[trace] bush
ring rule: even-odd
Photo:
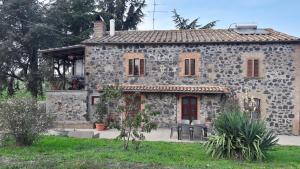
[[[18,146],[29,146],[33,144],[38,138],[41,133],[46,131],[52,124],[53,118],[44,111],[37,106],[36,102],[29,99],[23,100],[25,99],[16,99],[14,98],[0,103],[0,125],[2,129],[10,133],[14,138]]]
[[[146,105],[144,109],[141,110],[141,105],[143,102],[136,101],[136,97],[140,97],[140,93],[124,94],[122,90],[112,87],[106,87],[103,94],[103,99],[107,101],[107,105],[110,102],[116,103],[116,110],[118,114],[122,117],[121,122],[115,121],[113,127],[117,128],[121,132],[117,138],[123,141],[123,149],[128,150],[130,140],[137,151],[140,147],[141,142],[145,139],[144,133],[149,133],[153,130],[157,129],[157,124],[153,120],[156,115],[160,114],[159,112],[155,112],[151,111],[150,107]]]
[[[214,125],[217,135],[211,137],[205,145],[206,150],[212,157],[221,158],[227,158],[243,160],[261,160],[265,158],[268,150],[277,143],[276,137],[272,132],[267,129],[265,123],[261,121],[257,120],[252,120],[249,116],[244,113],[240,112],[230,112],[221,114],[216,120]]]

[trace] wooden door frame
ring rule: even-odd
[[[197,98],[197,119],[195,120],[200,120],[201,118],[201,111],[200,113],[201,107],[201,97],[200,95],[188,94],[180,94],[178,95],[177,96],[177,123],[180,123],[182,119],[182,98],[185,97],[190,96],[188,97],[193,97]]]

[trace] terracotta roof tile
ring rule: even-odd
[[[196,30],[165,30],[143,31],[117,31],[115,36],[111,36],[107,35],[103,37],[99,38],[92,38],[84,41],[81,43],[88,43],[119,44],[126,44],[131,43],[138,44],[165,43],[213,43],[236,42],[296,42],[294,41],[300,42],[300,39],[280,32],[275,31],[271,29],[263,29],[269,33],[265,34],[240,34],[232,29],[198,29]]]
[[[207,86],[201,85],[140,85],[134,84],[136,85],[125,84],[121,84],[123,85],[106,85],[108,86],[118,88],[128,92],[141,92],[160,93],[228,93],[229,91],[229,89],[223,86],[211,86],[205,85]],[[98,91],[103,91],[104,87],[99,85],[97,88]]]

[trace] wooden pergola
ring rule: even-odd
[[[63,47],[57,48],[52,48],[48,49],[40,50],[39,51],[43,57],[47,60],[47,64],[50,64],[51,68],[50,70],[52,73],[52,82],[56,81],[59,83],[60,89],[65,90],[66,88],[66,73],[70,70],[68,69],[72,68],[72,76],[76,75],[75,74],[75,62],[78,60],[84,60],[85,50],[85,46],[83,45],[74,45],[72,46]]]

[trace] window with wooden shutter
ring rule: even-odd
[[[129,75],[133,75],[133,69],[134,71],[133,63],[133,59],[129,59],[128,61],[129,61],[128,65],[129,63],[128,68],[129,71],[128,72]]]
[[[248,60],[247,63],[247,75],[248,77],[252,77],[253,72],[252,67],[253,69],[253,60]]]
[[[195,66],[196,62],[195,59],[185,59],[185,63],[184,74],[187,76],[191,76],[195,75],[196,71],[195,69],[196,65]]]
[[[189,75],[189,59],[185,59],[185,75]]]
[[[190,73],[191,75],[195,75],[195,59],[190,59]]]
[[[127,76],[144,76],[145,74],[145,57],[143,53],[125,53],[123,56],[124,61],[124,65],[125,73]]]
[[[139,68],[140,70],[140,60],[138,59],[134,59],[134,75],[139,75],[139,70],[140,72]]]
[[[247,77],[259,77],[259,59],[250,59],[248,60],[247,61]]]
[[[254,68],[254,72],[253,76],[255,77],[259,77],[259,60],[257,59],[255,59],[253,63],[254,63],[253,68]]]
[[[140,59],[140,75],[145,75],[145,60],[144,59]]]
[[[145,61],[144,59],[140,59],[136,58],[137,59],[128,59],[128,75],[132,75],[136,76],[145,75]]]

